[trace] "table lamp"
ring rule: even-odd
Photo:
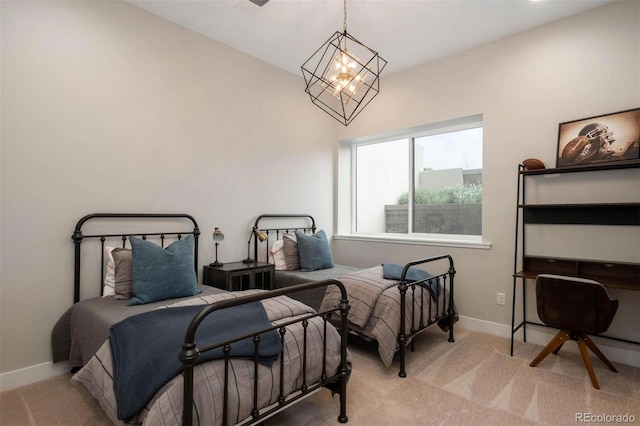
[[[262,242],[268,239],[268,235],[260,230],[255,226],[254,226],[250,234],[248,242],[248,253],[247,258],[243,260],[243,263],[252,263],[256,261],[256,260],[250,258],[250,250],[251,240],[254,235],[255,235],[257,239],[261,242]]]
[[[215,262],[214,262],[209,265],[212,267],[218,267],[223,266],[223,263],[219,262],[218,259],[218,248],[219,242],[220,242],[224,240],[224,235],[217,226],[214,230],[213,235],[213,239],[215,242]]]

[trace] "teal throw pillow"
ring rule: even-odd
[[[132,248],[133,270],[133,297],[129,300],[128,305],[138,305],[163,300],[196,295],[203,291],[197,285],[197,280],[194,265],[194,238],[190,235],[185,238],[174,242],[165,249],[154,243],[134,237],[129,238]]]
[[[321,230],[312,235],[308,235],[301,231],[295,231],[298,246],[298,250],[300,261],[300,270],[304,272],[332,268],[334,265],[332,255],[326,235],[324,231]]]

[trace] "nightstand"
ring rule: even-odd
[[[240,262],[226,263],[220,267],[204,266],[203,275],[203,284],[215,287],[229,291],[234,291],[258,288],[271,290],[274,282],[274,264],[258,262],[246,263]]]

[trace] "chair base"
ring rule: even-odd
[[[560,330],[556,335],[529,365],[534,368],[547,356],[551,353],[557,354],[565,342],[569,340],[573,340],[577,343],[584,362],[591,380],[592,385],[596,389],[600,389],[587,349],[587,347],[613,372],[618,372],[612,364],[599,349],[586,333],[574,333],[569,330]]]

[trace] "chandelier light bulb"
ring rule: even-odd
[[[363,81],[363,76],[355,71],[358,66],[359,59],[355,57],[344,47],[344,50],[338,51],[331,61],[334,63],[335,72],[328,76],[328,80],[334,84],[327,84],[322,87],[338,99],[343,91],[348,90],[348,94],[346,98],[341,100],[345,103],[351,101],[356,94]],[[368,73],[369,69],[365,67],[361,72]]]

